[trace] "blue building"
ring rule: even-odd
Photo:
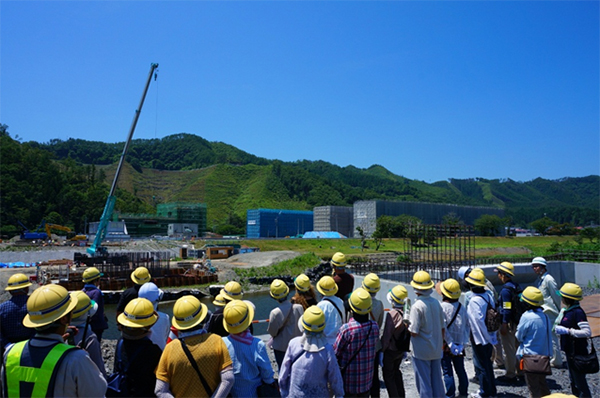
[[[301,235],[308,231],[313,231],[313,211],[288,210],[270,209],[254,209],[252,210],[247,210],[247,224],[246,237],[250,239],[263,238],[280,238]]]

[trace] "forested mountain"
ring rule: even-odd
[[[378,164],[362,170],[353,166],[342,167],[323,161],[309,161],[285,162],[260,158],[224,143],[208,141],[198,136],[182,133],[159,139],[133,140],[118,186],[116,211],[127,213],[154,213],[156,204],[177,201],[204,202],[208,209],[208,226],[212,229],[224,224],[243,225],[247,209],[260,208],[311,209],[321,205],[351,205],[358,200],[377,199],[419,201],[481,206],[504,207],[508,216],[513,216],[513,225],[525,226],[530,222],[546,215],[556,221],[583,225],[600,222],[599,208],[600,176],[593,176],[555,180],[536,179],[528,182],[518,182],[510,180],[452,179],[431,184],[398,176]],[[2,194],[0,210],[0,232],[4,235],[19,232],[18,219],[33,230],[41,220],[69,226],[80,233],[85,222],[95,221],[100,218],[118,161],[123,149],[123,143],[113,144],[76,139],[21,143],[11,138],[5,125],[0,125],[0,187]]]

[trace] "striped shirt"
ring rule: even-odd
[[[270,384],[274,382],[272,365],[268,356],[265,343],[258,338],[254,337],[251,344],[247,344],[233,339],[230,335],[223,338],[232,361],[235,380],[232,388],[230,392],[233,397],[257,397],[256,390],[263,380],[266,384]]]
[[[346,394],[359,394],[370,390],[372,383],[376,343],[379,339],[379,328],[376,322],[370,320],[364,323],[359,323],[352,317],[347,324],[342,325],[334,345],[334,351],[341,369],[347,368],[342,374],[344,381],[344,390]],[[356,352],[359,352],[350,363],[349,362]]]

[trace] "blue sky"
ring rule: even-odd
[[[598,1],[470,2],[335,2],[73,1],[57,2],[1,1],[0,6],[0,122],[8,125],[10,134],[27,141],[76,138],[108,142],[125,141],[151,62],[160,63],[157,81],[151,84],[134,138],[158,138],[182,132],[196,134],[210,141],[222,141],[261,157],[290,161],[309,159],[365,168],[378,163],[399,176],[431,182],[453,178],[508,178],[525,182],[539,177],[553,179],[600,174],[599,11]]]

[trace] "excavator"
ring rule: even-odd
[[[113,181],[99,224],[93,244],[87,248],[87,253],[96,257],[107,256],[108,254],[106,247],[102,246],[102,242],[106,236],[107,232],[107,228],[112,216],[116,200],[115,192],[118,179],[136,126],[140,115],[141,111],[153,74],[156,81],[157,76],[155,72],[158,67],[158,63],[152,63],[143,93],[138,108],[135,112],[134,118],[126,141],[124,147]]]

